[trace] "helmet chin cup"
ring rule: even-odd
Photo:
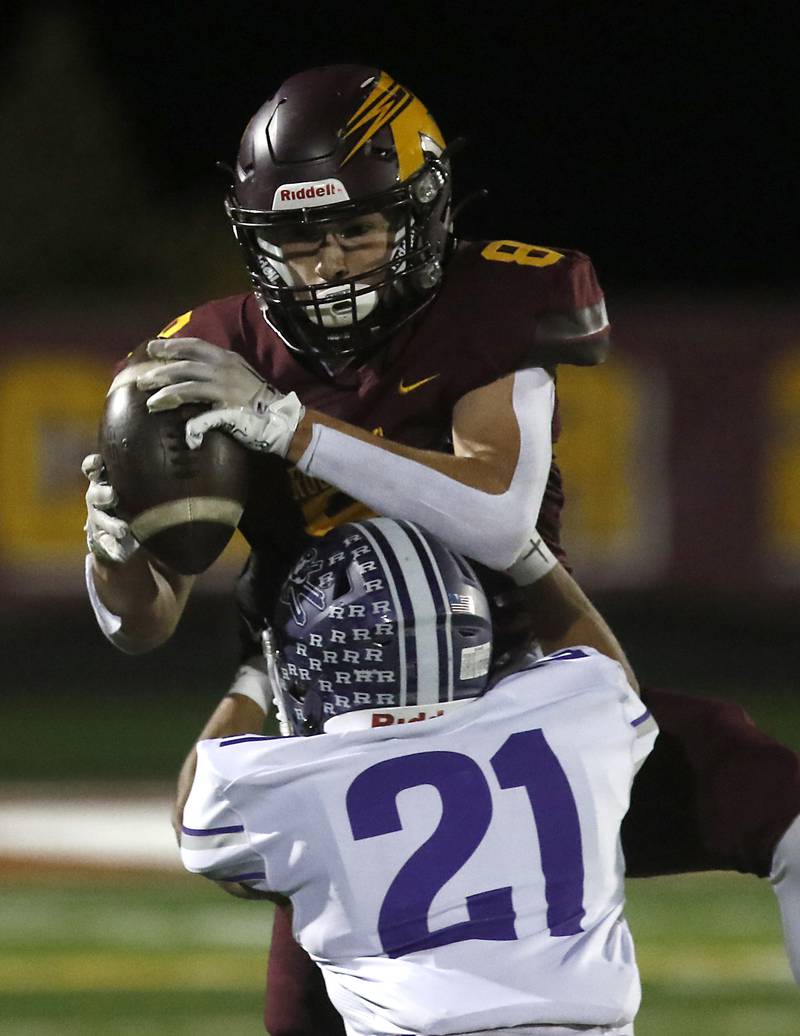
[[[336,286],[313,289],[313,302],[304,305],[309,321],[327,328],[349,327],[370,315],[378,305],[378,292],[365,283],[357,282],[352,287],[352,291]]]

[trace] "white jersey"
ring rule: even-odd
[[[268,738],[252,735],[200,742],[196,780],[185,809],[181,856],[188,870],[290,897],[295,937],[323,970],[328,991],[350,1034],[450,1034],[517,1026],[595,1026],[617,1031],[633,1021],[641,996],[631,936],[622,914],[624,865],[619,832],[635,771],[651,749],[657,732],[654,721],[630,688],[618,664],[586,647],[558,653],[504,679],[484,696],[430,722],[384,725],[308,738]]]

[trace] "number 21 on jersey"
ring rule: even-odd
[[[493,814],[492,789],[481,767],[465,753],[435,750],[384,760],[369,767],[355,778],[347,792],[346,805],[353,837],[357,841],[402,830],[396,799],[402,790],[431,784],[441,796],[442,815],[436,830],[401,867],[383,899],[378,918],[378,931],[384,951],[390,958],[470,939],[515,940],[517,936],[511,886],[507,885],[466,896],[468,920],[430,932],[427,917],[433,898],[470,858],[486,836]],[[539,728],[511,734],[489,761],[501,789],[525,788],[538,838],[547,906],[547,923],[551,936],[573,935],[582,931],[584,874],[581,836],[576,804],[567,776]],[[510,846],[498,846],[498,874]]]

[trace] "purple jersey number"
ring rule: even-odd
[[[536,826],[540,848],[541,866],[545,879],[545,895],[548,906],[547,923],[551,936],[567,936],[582,932],[584,875],[581,835],[576,803],[564,770],[547,742],[540,728],[512,734],[492,758],[491,763],[501,787],[505,789],[524,787],[527,792]]]
[[[462,753],[433,750],[383,761],[362,772],[351,784],[345,801],[355,841],[397,831],[402,827],[396,804],[397,794],[409,788],[431,784],[441,795],[442,819],[429,839],[404,863],[389,888],[379,911],[378,930],[385,953],[391,957],[471,939],[512,940],[517,938],[510,885],[470,895],[466,901],[469,919],[431,932],[427,921],[433,898],[473,854],[487,832],[493,813],[490,785],[478,764]],[[512,734],[490,761],[502,789],[522,787],[526,789],[538,831],[548,910],[547,919],[551,935],[570,935],[582,931],[583,861],[577,810],[568,779],[540,729]]]

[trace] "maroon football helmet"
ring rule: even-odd
[[[355,359],[362,359],[435,297],[451,238],[449,163],[440,131],[420,101],[385,72],[364,66],[342,65],[313,69],[290,77],[252,118],[242,138],[233,183],[224,203],[266,317],[290,349],[334,374]],[[315,254],[331,236],[345,252],[373,242],[377,225],[383,235],[371,266],[354,276],[337,275],[324,281],[299,275],[294,256]]]

